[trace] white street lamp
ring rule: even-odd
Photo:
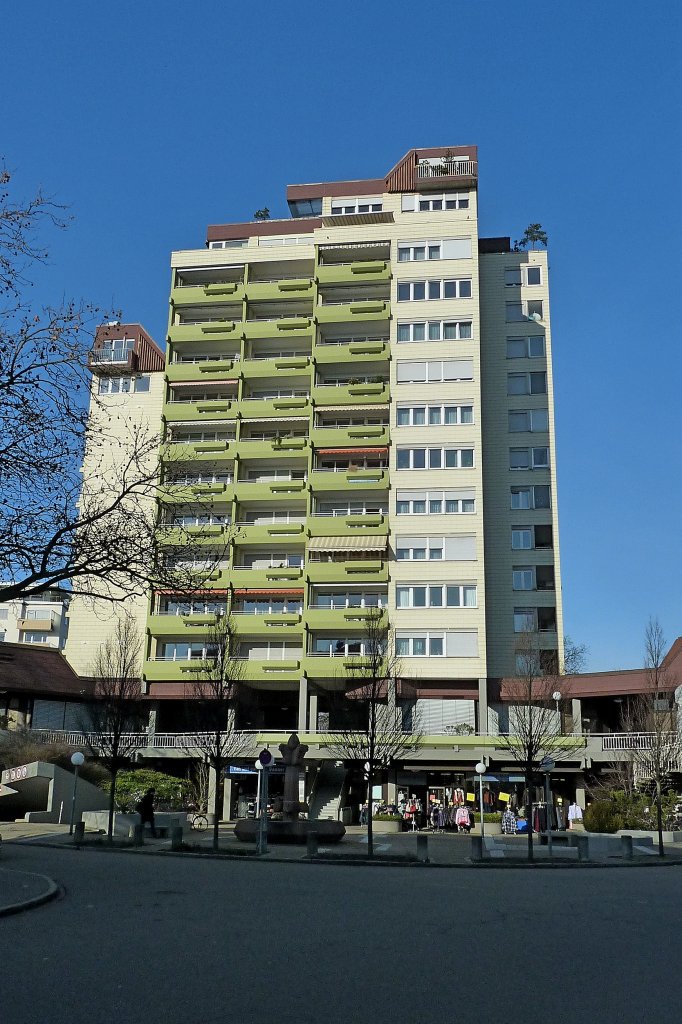
[[[483,790],[483,776],[487,769],[485,764],[481,761],[476,764],[475,770],[479,776],[479,798],[480,814],[481,830],[482,844],[485,833],[484,828]]]
[[[85,758],[82,752],[77,751],[72,754],[70,759],[74,769],[74,778],[72,796],[72,800],[69,835],[73,835],[75,814],[77,786],[79,768],[83,765]]]

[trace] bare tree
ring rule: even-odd
[[[216,774],[213,805],[213,848],[218,851],[224,769],[231,759],[242,755],[248,746],[248,737],[235,728],[235,711],[243,675],[243,663],[238,656],[238,640],[230,615],[223,615],[207,630],[203,658],[197,662],[194,680],[187,686],[185,695],[188,702],[188,714],[192,723],[192,730],[186,735],[185,748],[188,754],[196,756],[197,751]]]
[[[146,742],[146,735],[142,730],[144,716],[140,680],[141,642],[134,619],[126,615],[118,619],[113,633],[99,648],[92,669],[94,680],[94,699],[90,711],[90,723],[80,723],[90,751],[106,768],[110,777],[108,820],[108,839],[112,842],[117,774]]]
[[[657,822],[659,856],[664,857],[663,830],[663,807],[664,787],[673,771],[679,771],[682,749],[675,714],[674,692],[680,681],[673,676],[666,660],[666,641],[659,619],[651,618],[645,630],[645,662],[646,690],[630,699],[623,715],[623,730],[633,736],[628,751],[629,766],[638,789],[652,787],[654,794]]]
[[[517,674],[514,678],[505,680],[505,689],[509,704],[508,732],[500,734],[500,743],[522,766],[527,797],[526,813],[528,824],[528,859],[533,861],[533,787],[544,757],[557,762],[568,759],[584,746],[580,723],[572,718],[564,731],[560,708],[570,695],[570,681],[567,676],[576,672],[584,655],[584,648],[577,647],[569,641],[565,650],[563,672],[559,673],[557,651],[543,651],[540,645],[540,636],[533,628],[521,633],[516,649]]]
[[[360,639],[362,654],[349,658],[347,704],[352,704],[357,714],[349,717],[349,726],[332,732],[327,741],[327,747],[339,759],[350,760],[362,765],[366,784],[368,816],[368,856],[373,857],[374,850],[373,839],[372,800],[374,780],[397,760],[418,746],[421,735],[418,718],[415,711],[409,730],[403,725],[401,709],[396,705],[396,683],[401,671],[400,659],[397,655],[394,633],[383,609],[369,609]]]

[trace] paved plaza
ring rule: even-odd
[[[3,1000],[3,1024],[67,1024],[167,1022],[171,1024],[262,1024],[364,1023],[416,1024],[447,1021],[538,1024],[679,1022],[680,1002],[676,981],[682,956],[679,908],[682,895],[682,871],[678,866],[619,869],[589,868],[529,871],[512,868],[443,871],[414,867],[378,867],[204,859],[49,848],[26,843],[4,842],[3,867],[51,875],[64,888],[63,898],[1,921],[4,978],[14,978],[11,1000]]]

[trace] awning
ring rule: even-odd
[[[191,381],[169,381],[168,383],[171,388],[195,388],[200,387],[204,389],[210,387],[218,387],[225,384],[236,385],[239,383],[238,379],[225,379],[221,378],[217,379],[214,378],[209,380]]]
[[[322,226],[326,228],[353,226],[362,226],[368,224],[374,224],[389,223],[394,221],[394,217],[392,211],[381,211],[359,214],[339,214],[322,217]]]
[[[184,593],[175,589],[155,589],[155,595],[171,596],[176,597],[180,600],[190,600],[195,597],[200,596],[208,596],[212,597],[227,596],[229,591],[225,589],[192,589],[185,592]]]
[[[384,411],[381,403],[372,405],[354,405],[348,404],[347,406],[339,405],[331,406],[315,405],[315,412],[332,413],[346,414],[344,413],[375,412],[380,413]]]
[[[247,426],[264,423],[270,425],[277,424],[281,422],[292,422],[309,423],[309,416],[280,416],[274,409],[272,417],[247,418],[242,415],[241,420],[242,426]]]
[[[316,551],[337,551],[352,550],[385,551],[388,543],[388,538],[384,536],[369,536],[365,535],[357,536],[351,534],[343,536],[315,537],[308,540],[308,549]]]
[[[304,592],[304,588],[282,588],[271,587],[258,589],[242,588],[233,590],[234,596],[248,597],[255,596],[288,595],[303,596]]]
[[[349,243],[341,243],[325,245],[319,245],[318,249],[322,252],[333,250],[351,250],[369,248],[383,248],[390,247],[390,241],[365,241]]]
[[[316,449],[317,455],[343,455],[347,456],[364,455],[382,455],[386,454],[388,449],[385,445],[381,447],[336,448],[320,448]]]

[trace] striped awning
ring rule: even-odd
[[[383,455],[387,453],[386,445],[381,447],[368,447],[346,448],[320,448],[316,449],[317,455],[342,455],[346,456],[367,455]]]
[[[294,422],[309,423],[309,416],[284,416],[278,415],[274,409],[272,417],[267,417],[249,418],[242,416],[241,421],[243,426],[247,426],[264,423],[270,425],[277,424],[281,422]]]
[[[226,384],[235,385],[239,383],[238,379],[226,379],[222,378],[214,379],[209,380],[195,381],[169,381],[168,383],[171,388],[200,388],[218,387]]]
[[[282,596],[286,595],[303,596],[304,592],[304,588],[282,588],[270,587],[257,589],[249,588],[240,588],[233,591],[234,596],[246,597],[261,596]]]
[[[313,537],[308,542],[308,549],[316,551],[338,551],[351,550],[385,551],[388,543],[388,538],[384,536],[354,535],[350,534],[345,536]]]
[[[382,404],[366,405],[350,405],[345,406],[341,405],[327,406],[315,404],[315,412],[344,414],[349,413],[374,412],[382,412]]]
[[[384,241],[365,241],[349,243],[340,243],[318,246],[321,252],[337,250],[354,250],[360,248],[385,248],[390,245],[390,240]]]
[[[180,600],[189,600],[194,597],[199,596],[207,596],[214,597],[227,596],[229,592],[225,589],[193,589],[183,592],[176,589],[159,589],[155,590],[155,595],[171,596],[176,597]]]

